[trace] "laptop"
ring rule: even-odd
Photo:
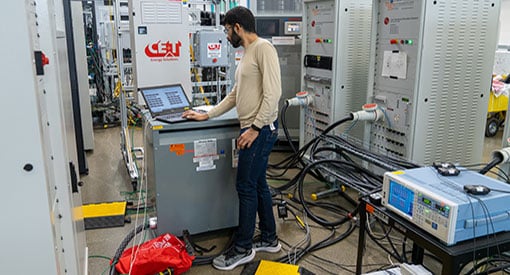
[[[148,108],[153,118],[160,121],[168,123],[174,123],[186,121],[188,120],[182,117],[182,113],[191,108],[191,104],[181,84],[170,85],[144,88],[140,90]]]

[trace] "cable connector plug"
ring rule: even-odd
[[[479,171],[480,174],[485,174],[493,168],[498,165],[502,163],[510,162],[509,160],[510,156],[510,147],[506,147],[501,149],[494,151],[491,153],[492,159],[488,164]]]
[[[367,103],[362,106],[362,110],[361,111],[353,112],[351,113],[353,117],[353,121],[370,121],[374,122],[383,119],[384,116],[382,112],[375,103]]]
[[[494,159],[499,159],[500,161],[501,159],[500,164],[503,163],[510,162],[510,147],[506,147],[498,150],[496,150],[491,153],[491,157]]]
[[[288,99],[286,99],[288,106],[304,106],[311,105],[313,102],[313,98],[309,93],[305,91],[300,91],[302,92],[298,92],[295,97]]]

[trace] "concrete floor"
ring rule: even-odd
[[[95,150],[87,154],[89,169],[89,175],[81,177],[85,184],[82,190],[82,199],[84,204],[124,200],[132,190],[131,184],[120,152],[120,128],[95,129]],[[348,238],[334,245],[313,253],[314,255],[333,262],[334,264],[309,256],[297,264],[317,274],[352,274],[355,269],[358,233],[357,229]],[[100,256],[112,258],[124,237],[135,227],[136,214],[130,214],[131,223],[121,227],[102,229],[87,230],[86,235],[89,252],[89,274],[108,274],[109,262]],[[294,219],[277,219],[277,230],[279,237],[283,242],[293,245],[304,239],[304,234]],[[364,261],[363,271],[366,272],[392,264],[387,254],[368,240]],[[216,253],[223,247],[228,240],[228,232],[223,231],[200,236],[195,240],[203,246],[217,245]],[[230,272],[218,271],[210,265],[191,267],[187,274],[240,274],[243,268],[239,267]],[[488,161],[488,154],[493,150],[501,147],[501,132],[493,138],[486,138],[484,146],[484,161]],[[318,242],[329,235],[330,231],[316,226],[310,221],[312,243]],[[279,254],[258,253],[255,259],[274,259],[287,255],[289,245],[283,245],[284,249]],[[134,129],[134,146],[142,146],[141,129]],[[272,153],[271,162],[282,158],[282,153]],[[429,268],[436,272],[439,268],[437,263],[431,263]],[[338,228],[338,232],[342,232],[348,227],[344,225]],[[311,189],[323,187],[321,185],[311,185]],[[345,203],[340,201],[334,198],[332,202]],[[395,238],[403,238],[396,234]]]

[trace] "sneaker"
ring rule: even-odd
[[[231,270],[238,266],[249,262],[253,260],[255,256],[255,250],[251,249],[244,251],[244,252],[234,246],[229,249],[224,253],[213,260],[213,267],[220,270]]]
[[[281,245],[278,240],[278,238],[270,242],[267,242],[262,240],[260,235],[254,238],[253,243],[253,250],[257,252],[265,252],[276,253],[280,251],[281,249]]]

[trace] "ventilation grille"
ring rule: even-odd
[[[347,112],[359,110],[366,101],[366,96],[369,64],[370,60],[370,41],[372,6],[370,1],[350,1],[347,14],[348,16],[347,25],[344,29],[346,32],[346,37],[339,37],[339,39],[346,39],[345,48],[343,54],[344,63],[342,63],[344,75],[342,77],[344,88],[347,92],[343,93]],[[339,86],[337,90],[342,89]]]
[[[424,158],[424,163],[430,163],[434,161],[457,161],[464,163],[475,161],[481,156],[475,155],[476,148],[480,147],[482,129],[480,129],[480,116],[484,118],[485,110],[483,94],[487,94],[488,83],[481,83],[487,77],[483,75],[491,72],[484,71],[487,48],[490,1],[438,1],[437,16],[429,16],[427,20],[434,20],[437,27],[433,29],[435,37],[435,43],[424,46],[424,51],[433,50],[433,61],[422,60],[422,62],[432,62],[430,77],[421,80],[430,83],[429,112],[427,121]],[[418,143],[413,146],[422,146]]]
[[[182,24],[182,11],[181,2],[172,2],[150,1],[141,1],[141,24]]]
[[[337,38],[344,46],[339,53],[341,56],[336,58],[341,61],[341,71],[342,75],[339,75],[340,82],[338,80],[335,93],[342,98],[337,103],[341,108],[335,108],[337,118],[343,117],[349,113],[354,111],[361,110],[362,105],[366,103],[368,82],[368,76],[370,60],[370,43],[372,7],[372,1],[365,1],[349,1],[346,6],[347,12],[344,7],[340,12],[347,16],[345,26],[340,26],[343,32],[342,36]],[[359,126],[352,128],[349,133],[352,137],[363,138],[363,127]],[[344,132],[349,125],[339,128],[341,132]]]

